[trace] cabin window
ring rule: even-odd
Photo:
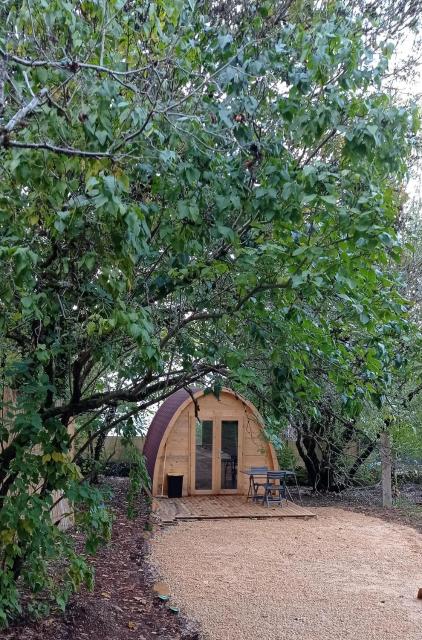
[[[220,456],[221,460],[221,489],[237,489],[238,457],[238,421],[232,420],[222,420],[221,425],[221,452]]]
[[[212,474],[213,452],[213,421],[208,420],[200,421],[198,420],[196,424],[195,468],[195,489],[200,490],[212,490]]]

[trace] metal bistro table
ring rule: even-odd
[[[271,469],[263,467],[257,467],[239,471],[243,474],[249,476],[249,487],[248,489],[247,500],[251,499],[252,501],[263,500],[263,495],[258,493],[254,486],[264,486],[264,482],[255,481],[254,478],[259,478],[257,479],[265,478],[265,483],[267,478],[267,474]],[[296,474],[294,471],[281,469],[280,472],[285,474],[286,479],[288,477],[294,478],[297,491],[300,503],[302,503],[302,500]],[[286,484],[286,490],[291,501],[293,501],[289,488]]]

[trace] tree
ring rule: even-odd
[[[50,520],[53,491],[61,490],[90,531],[91,549],[108,528],[99,492],[85,483],[74,460],[89,443],[108,429],[134,430],[133,417],[178,389],[198,381],[217,390],[222,380],[266,396],[283,416],[305,399],[313,412],[324,390],[311,365],[319,362],[348,408],[367,395],[382,396],[390,344],[402,330],[405,303],[397,290],[394,274],[384,268],[401,254],[393,225],[400,202],[399,188],[418,118],[411,110],[396,107],[380,86],[392,50],[387,45],[374,56],[368,47],[361,18],[338,10],[336,3],[301,13],[301,3],[184,3],[179,0],[137,3],[112,0],[104,3],[37,0],[3,5],[0,38],[0,148],[2,153],[0,199],[2,387],[17,390],[16,403],[3,402],[0,462],[0,615],[4,621],[20,609],[17,577],[36,590],[51,584],[46,562],[60,553],[70,560],[63,598],[88,575],[85,566]],[[68,430],[71,419],[77,424],[74,437]]]

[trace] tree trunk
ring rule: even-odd
[[[357,458],[350,469],[348,473],[348,482],[352,482],[357,472],[361,466],[372,453],[376,446],[376,439],[375,441],[370,442],[361,454]]]
[[[91,476],[91,482],[98,485],[99,477],[99,466],[101,457],[104,447],[107,435],[108,432],[104,431],[98,437],[96,441],[94,449],[93,462],[94,468],[93,472]]]
[[[380,453],[381,459],[382,481],[382,491],[383,507],[390,508],[392,507],[392,483],[391,478],[392,474],[391,443],[389,432],[384,430],[380,435]]]
[[[328,492],[340,492],[354,484],[354,479],[358,471],[376,447],[377,440],[370,441],[360,455],[358,455],[349,469],[339,467],[339,461],[347,445],[351,440],[353,430],[349,429],[344,431],[340,441],[331,441],[326,436],[325,441],[326,448],[322,449],[317,443],[318,434],[302,433],[297,426],[296,446],[300,456],[304,462],[308,477],[308,482],[312,487],[314,491]],[[319,456],[317,452],[317,445],[319,449]]]
[[[319,461],[314,451],[315,447],[309,447],[309,439],[305,442],[298,430],[297,435],[296,446],[300,456],[304,462],[308,478],[308,482],[312,487],[313,491],[316,491],[319,477]]]

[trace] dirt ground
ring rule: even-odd
[[[114,478],[106,480],[112,487],[114,493],[111,504],[114,518],[112,541],[101,549],[91,561],[95,571],[95,587],[92,593],[84,590],[72,597],[66,612],[54,611],[46,618],[39,620],[21,619],[4,631],[0,631],[0,640],[197,640],[198,634],[194,627],[181,616],[171,612],[166,603],[159,600],[151,588],[153,584],[146,559],[150,534],[146,529],[148,518],[148,509],[144,500],[140,500],[140,514],[133,520],[128,520],[126,512],[127,479]],[[76,540],[78,546],[82,546],[82,537],[75,529],[71,534]]]
[[[186,522],[162,530],[151,542],[151,560],[169,586],[174,599],[187,615],[201,624],[204,639],[217,640],[344,640],[422,640],[422,601],[416,599],[418,588],[422,586],[422,538],[414,529],[359,513],[328,507],[313,507],[319,518],[306,521],[293,519],[269,520]]]

